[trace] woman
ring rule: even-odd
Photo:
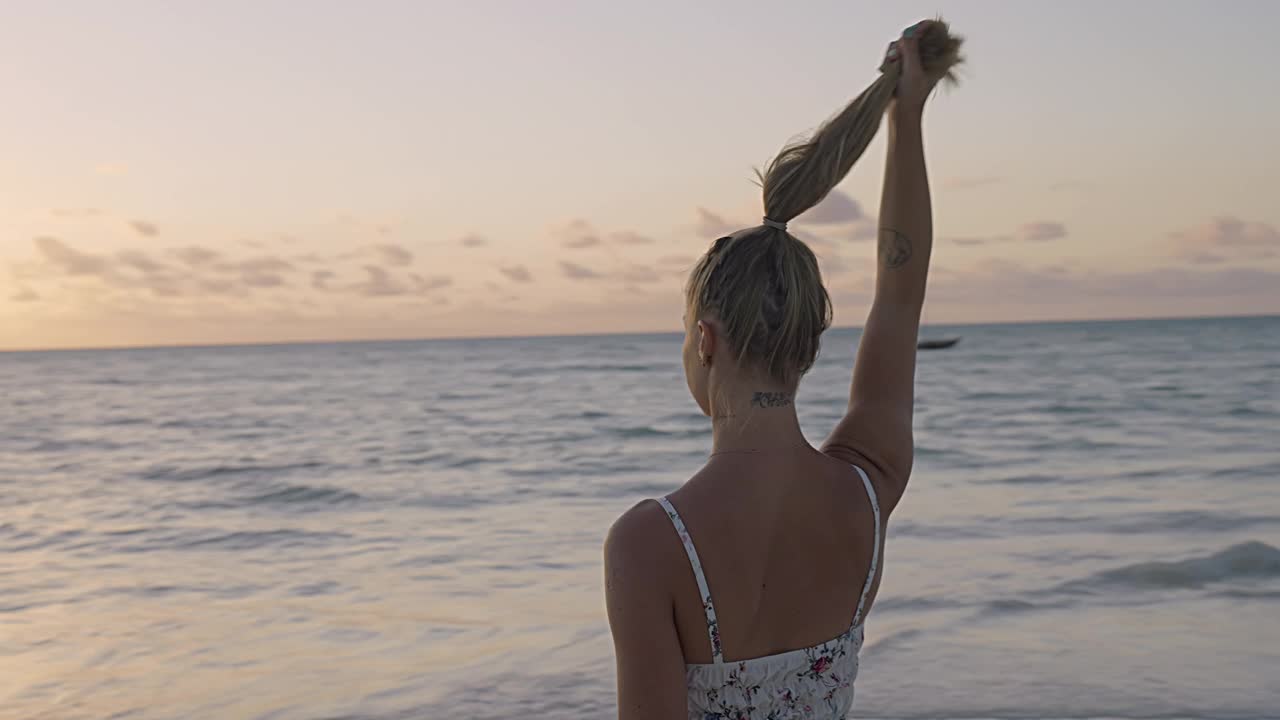
[[[873,606],[880,570],[885,523],[902,497],[912,465],[912,406],[916,345],[932,239],[930,196],[923,153],[921,119],[927,95],[958,60],[959,43],[940,22],[928,21],[909,28],[884,60],[897,82],[887,90],[889,146],[879,221],[878,266],[874,300],[859,344],[847,413],[819,451],[808,444],[801,432],[793,402],[799,378],[815,362],[820,336],[831,320],[829,301],[812,251],[785,230],[785,223],[818,202],[843,178],[870,137],[847,108],[806,142],[784,150],[764,174],[765,224],[716,240],[694,269],[689,282],[683,360],[690,391],[713,425],[713,451],[707,463],[682,487],[662,500],[641,502],[616,521],[605,543],[606,599],[617,659],[619,718],[630,720],[844,717],[851,705],[865,616]]]

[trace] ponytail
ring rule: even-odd
[[[738,364],[760,370],[779,383],[793,385],[817,359],[820,337],[832,321],[831,301],[822,281],[816,257],[809,247],[786,230],[786,224],[819,203],[845,177],[877,133],[882,117],[894,96],[903,63],[884,62],[880,75],[866,90],[807,139],[787,145],[759,176],[764,198],[765,219],[762,226],[717,239],[694,267],[685,293],[692,314],[713,313],[737,355]],[[919,38],[920,61],[926,73],[954,82],[953,67],[960,62],[961,38],[951,35],[945,22],[926,23]]]
[[[765,217],[778,224],[785,224],[819,203],[850,171],[877,133],[883,116],[893,98],[903,63],[885,61],[880,68],[881,75],[845,108],[806,139],[794,142],[784,147],[763,172],[757,172],[763,190]],[[954,67],[962,61],[960,50],[963,38],[951,35],[946,22],[939,20],[923,24],[919,41],[921,64],[927,74],[955,83]]]

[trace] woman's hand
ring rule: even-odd
[[[901,64],[899,79],[895,91],[895,100],[889,111],[894,118],[906,115],[918,118],[922,113],[925,102],[945,73],[929,73],[924,68],[920,52],[920,38],[929,32],[942,30],[941,24],[932,20],[924,20],[906,29],[900,39],[891,44],[885,59],[885,66]]]

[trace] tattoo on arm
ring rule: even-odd
[[[792,405],[792,394],[784,392],[754,392],[751,403],[753,407],[768,408],[784,407]]]
[[[883,265],[889,269],[896,269],[906,264],[912,255],[912,247],[909,238],[902,233],[891,228],[882,227],[879,231],[878,240],[878,254]]]

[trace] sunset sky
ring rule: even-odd
[[[1274,74],[1280,63],[1280,2],[1088,2],[495,2],[30,2],[6,3],[0,22],[0,349],[665,330],[679,330],[683,276],[711,238],[759,221],[761,200],[751,172],[791,137],[815,126],[871,82],[886,44],[912,21],[941,12],[969,42],[962,85],[932,101],[925,120],[937,233],[927,323],[1280,312],[1280,98]],[[881,137],[832,199],[792,225],[820,254],[840,325],[860,325],[867,307],[884,145]]]

